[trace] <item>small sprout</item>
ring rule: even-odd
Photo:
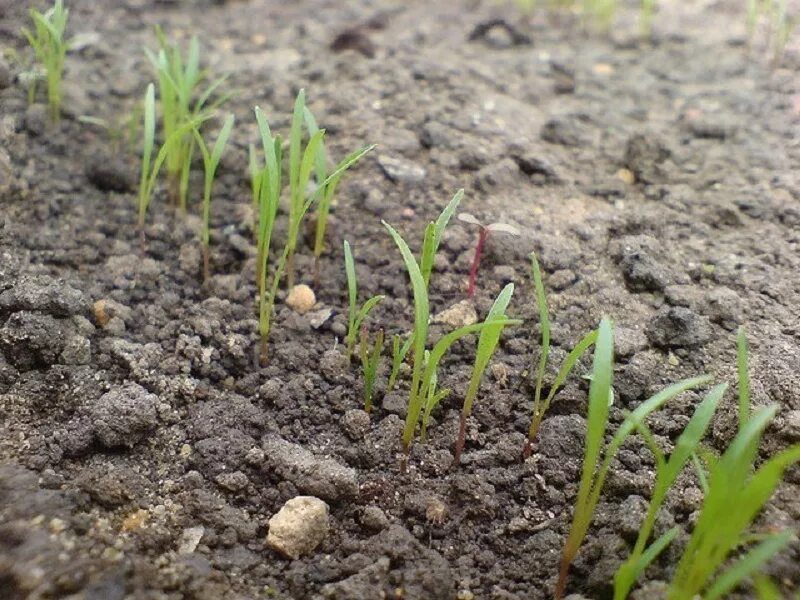
[[[235,117],[231,114],[225,120],[211,152],[197,128],[193,128],[193,134],[203,157],[204,169],[204,176],[203,213],[202,222],[201,237],[203,248],[203,281],[207,282],[210,276],[210,252],[209,247],[210,241],[209,226],[210,218],[211,196],[216,171],[233,128]]]
[[[701,510],[673,577],[668,592],[668,598],[692,598],[700,596],[707,600],[726,598],[746,578],[759,572],[767,562],[791,542],[794,537],[792,530],[756,536],[748,535],[748,530],[782,480],[787,469],[800,461],[800,444],[795,444],[775,455],[755,469],[761,437],[778,412],[778,405],[770,405],[751,413],[746,373],[747,353],[744,333],[740,330],[738,337],[739,400],[740,420],[739,431],[722,456],[711,461],[705,485],[706,491]],[[738,555],[743,546],[753,546],[729,565],[728,559],[735,551]]]
[[[336,177],[329,180],[320,194],[317,210],[314,249],[315,262],[314,267],[314,280],[318,283],[319,273],[319,262],[325,247],[325,236],[330,209],[333,203],[337,187],[344,172],[342,172]],[[328,177],[327,168],[327,156],[324,141],[320,143],[315,162],[316,178],[317,185],[321,186]],[[315,118],[308,108],[304,106],[304,117],[310,138],[316,135],[319,130]],[[376,146],[372,145],[364,149],[367,153]]]
[[[144,50],[156,73],[162,114],[162,133],[164,139],[169,139],[178,131],[183,132],[168,149],[166,160],[169,196],[173,203],[185,213],[187,202],[189,176],[195,141],[190,128],[185,128],[185,124],[198,119],[204,121],[211,117],[215,110],[229,98],[231,94],[225,94],[209,105],[210,98],[228,77],[218,78],[200,92],[200,85],[208,75],[200,69],[200,45],[196,35],[191,38],[185,59],[177,46],[169,42],[161,29],[157,27],[156,32],[159,43],[159,50],[157,54]]]
[[[498,344],[504,325],[486,326],[481,332],[478,342],[475,361],[469,386],[465,397],[460,419],[460,424],[454,452],[454,464],[458,466],[465,442],[467,419],[471,413],[473,403],[478,391],[482,376]],[[489,324],[505,320],[505,313],[514,291],[514,283],[509,283],[501,292],[490,309],[485,322]]]
[[[379,304],[385,297],[381,295],[377,295],[370,298],[359,308],[357,304],[357,281],[355,269],[355,265],[349,242],[345,239],[344,244],[345,270],[347,279],[349,308],[348,317],[348,331],[345,343],[347,360],[350,361],[358,332],[361,328],[362,324],[373,308]]]
[[[55,122],[59,120],[62,97],[61,89],[65,60],[68,44],[64,39],[65,32],[70,11],[64,7],[63,0],[55,0],[53,7],[42,13],[32,8],[29,12],[30,16],[34,23],[34,31],[22,27],[22,32],[33,49],[37,59],[43,65],[47,82],[48,103],[50,110],[51,119]],[[36,78],[33,78],[29,90],[29,100],[33,100],[35,93]]]
[[[364,381],[364,410],[368,413],[372,411],[373,401],[374,385],[380,361],[384,340],[384,333],[381,328],[376,335],[374,345],[370,349],[369,340],[369,336],[366,328],[361,330],[360,351],[360,356]]]
[[[589,393],[586,445],[578,494],[569,535],[562,551],[559,573],[554,594],[556,600],[561,600],[565,592],[569,568],[577,554],[590,524],[612,461],[628,436],[635,431],[648,415],[678,394],[708,382],[710,377],[699,377],[687,379],[667,387],[639,405],[635,410],[628,414],[609,443],[605,445],[604,440],[608,424],[609,409],[612,396],[613,352],[613,330],[610,320],[603,319],[598,328]]]
[[[450,394],[450,389],[438,389],[438,373],[434,371],[432,375],[421,420],[420,437],[420,441],[424,442],[427,438],[427,431],[432,411]],[[430,354],[426,351],[426,363]]]
[[[503,223],[494,223],[487,225],[482,224],[476,217],[469,213],[459,213],[458,218],[462,221],[466,223],[478,226],[480,230],[475,249],[473,260],[471,264],[469,275],[467,294],[470,298],[474,297],[476,289],[476,283],[478,271],[482,255],[485,245],[490,233],[495,232],[501,232],[513,235],[520,236],[519,230],[511,225]]]
[[[546,398],[542,401],[542,394],[544,374],[549,356],[550,342],[550,324],[544,287],[538,262],[534,252],[531,256],[532,264],[532,269],[541,329],[541,346],[539,359],[537,367],[532,420],[529,428],[528,437],[523,450],[523,457],[527,458],[531,453],[533,445],[543,418],[556,394],[563,385],[575,365],[587,350],[597,341],[597,331],[593,330],[585,335],[567,356],[552,385]]]
[[[392,365],[390,374],[387,385],[387,390],[390,391],[394,389],[400,370],[413,343],[413,335],[409,335],[401,344],[402,336],[396,333],[393,337],[393,342]]]
[[[430,275],[433,262],[433,254],[438,245],[444,226],[438,227],[437,223],[446,223],[449,217],[444,214],[437,221],[429,223],[425,230],[422,255],[419,264],[400,234],[384,221],[384,225],[400,251],[411,281],[414,298],[415,314],[413,336],[413,356],[412,377],[405,425],[402,437],[402,443],[405,455],[407,457],[420,419],[421,413],[440,360],[450,347],[457,341],[466,335],[478,332],[490,323],[485,322],[462,327],[444,336],[435,344],[426,361],[425,355],[428,332],[428,323],[430,315],[427,282],[423,273]],[[492,322],[493,325],[509,325],[521,322],[508,320],[500,322]],[[458,193],[445,210],[454,210],[456,198],[460,200]]]

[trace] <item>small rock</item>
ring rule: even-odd
[[[96,322],[101,327],[105,328],[109,321],[114,317],[118,317],[124,322],[130,320],[133,311],[128,307],[110,299],[100,299],[95,302],[93,306],[93,310]]]
[[[309,554],[319,546],[328,534],[329,524],[328,505],[318,498],[311,496],[298,496],[287,501],[281,509],[269,521],[269,530],[267,538],[267,545],[286,557],[297,560],[300,556]]]
[[[65,317],[87,313],[88,302],[82,292],[62,282],[46,276],[22,276],[16,281],[14,286],[0,294],[0,314],[21,311],[33,311],[50,314],[59,317]]]
[[[426,170],[422,167],[410,161],[385,155],[378,155],[377,160],[379,165],[388,179],[396,183],[400,182],[413,184],[422,182],[426,176]]]
[[[75,334],[67,337],[64,344],[64,347],[60,355],[60,363],[67,365],[84,365],[89,363],[91,358],[91,343],[89,339],[80,335]]]
[[[264,467],[277,473],[277,475],[293,483],[301,492],[315,495],[329,501],[334,502],[348,498],[355,498],[358,493],[358,484],[355,470],[329,458],[319,457],[297,444],[291,443],[275,435],[267,437],[262,445],[265,455]]]
[[[664,349],[675,348],[689,348],[701,345],[708,341],[711,336],[711,328],[708,318],[697,314],[689,308],[677,306],[679,307],[662,307],[646,327],[646,335],[653,345]]]
[[[625,167],[635,176],[637,181],[645,183],[657,183],[664,178],[664,163],[670,158],[671,153],[661,140],[650,134],[643,134],[639,133],[630,137],[627,142],[624,158]]]
[[[197,526],[195,527],[188,528],[183,531],[178,548],[178,554],[184,555],[193,553],[196,549],[205,532],[205,528],[202,526]]]
[[[365,507],[361,516],[361,524],[367,529],[372,532],[382,531],[388,527],[390,523],[388,518],[382,509],[375,505],[370,505]]]
[[[370,426],[370,417],[368,413],[360,409],[351,409],[346,412],[342,420],[342,426],[346,434],[351,440],[356,441],[363,439]]]
[[[330,308],[322,308],[322,309],[311,312],[308,316],[309,323],[313,329],[319,329],[331,318],[333,314],[333,310]]]
[[[25,311],[21,311],[13,314],[0,329],[0,349],[12,365],[23,372],[40,367],[46,367],[57,363],[61,354],[64,349],[67,335],[67,321],[55,319],[49,315]]]
[[[37,137],[43,134],[46,130],[48,117],[47,112],[47,108],[45,105],[36,103],[29,106],[24,114],[23,123],[26,130],[32,136]]]
[[[285,302],[290,308],[299,314],[304,314],[312,309],[316,302],[316,298],[312,289],[307,284],[298,284],[293,287],[288,294]]]
[[[99,153],[91,153],[85,167],[85,172],[88,179],[94,186],[103,191],[127,192],[133,190],[135,185],[134,178],[126,163],[121,159],[103,154]]]
[[[240,471],[238,471],[231,473],[222,473],[215,478],[216,483],[222,487],[230,491],[235,492],[241,491],[247,487],[249,483],[247,476]]]
[[[89,406],[88,411],[95,436],[100,443],[107,448],[132,447],[148,432],[155,428],[157,421],[156,409],[158,398],[136,383],[130,383],[111,389]]]
[[[478,322],[477,313],[473,304],[469,299],[465,299],[451,306],[433,317],[432,323],[442,323],[450,326],[454,329],[473,324]]]

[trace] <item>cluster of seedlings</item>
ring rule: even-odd
[[[776,405],[753,410],[750,403],[746,339],[740,330],[738,341],[738,432],[726,450],[717,456],[702,441],[727,387],[723,384],[709,389],[671,449],[662,448],[647,426],[647,417],[678,395],[710,383],[710,376],[690,378],[666,387],[628,413],[612,435],[608,432],[614,368],[613,325],[607,318],[583,337],[567,356],[550,385],[544,382],[550,352],[550,320],[541,269],[534,254],[531,269],[541,335],[539,357],[531,371],[534,379],[531,420],[522,459],[533,453],[540,425],[551,404],[581,358],[593,347],[584,459],[571,528],[562,553],[554,597],[562,598],[566,590],[568,573],[589,528],[615,456],[630,435],[638,434],[654,457],[656,472],[650,503],[631,554],[614,575],[614,600],[625,600],[647,567],[679,536],[677,525],[651,540],[658,512],[681,472],[691,465],[704,492],[703,504],[666,593],[668,600],[721,599],[748,578],[763,598],[775,597],[776,585],[757,571],[793,539],[792,531],[752,535],[751,526],[783,478],[785,470],[800,460],[800,444],[792,447],[757,465],[759,441],[777,412]],[[317,210],[314,242],[315,280],[325,245],[328,216],[342,175],[375,147],[360,147],[330,169],[324,133],[306,105],[304,90],[299,90],[293,109],[287,144],[273,131],[262,108],[254,108],[262,148],[250,144],[248,166],[251,185],[259,324],[259,363],[268,360],[268,341],[277,293],[283,279],[289,289],[295,282],[294,259],[303,222],[313,206]],[[160,171],[165,170],[168,198],[179,212],[187,211],[192,156],[199,150],[204,170],[201,236],[204,280],[210,276],[210,215],[214,182],[220,162],[233,133],[234,115],[224,117],[212,145],[204,130],[230,95],[217,94],[226,78],[211,79],[201,68],[198,38],[192,38],[186,56],[158,29],[159,50],[147,53],[158,82],[147,85],[142,108],[142,149],[137,218],[144,243],[145,218],[158,185]],[[478,334],[472,373],[463,401],[454,448],[454,466],[458,467],[466,442],[466,425],[479,392],[481,381],[505,329],[523,323],[506,315],[515,290],[513,282],[503,287],[482,322],[468,324],[431,340],[429,289],[436,255],[445,229],[457,212],[464,193],[460,189],[436,219],[424,228],[418,257],[397,230],[383,222],[405,265],[413,295],[413,328],[405,335],[393,335],[387,390],[395,389],[404,371],[408,392],[401,470],[405,470],[413,441],[425,439],[431,415],[451,391],[439,388],[438,365],[453,344],[467,336]],[[359,304],[355,263],[349,242],[343,248],[347,283],[348,329],[343,348],[348,365],[357,353],[363,373],[364,409],[370,413],[376,402],[376,382],[385,348],[384,327],[371,334],[365,322],[385,297],[376,295]],[[24,32],[47,72],[48,98],[53,119],[58,117],[61,99],[60,86],[66,49],[63,37],[69,13],[58,0],[46,13],[31,12],[36,30]],[[500,223],[485,225],[468,213],[459,213],[459,219],[480,229],[467,285],[467,297],[475,296],[481,253],[490,233],[519,234],[513,226]],[[285,198],[288,216],[286,242],[271,269],[272,241],[280,205]],[[583,12],[605,22],[613,16],[617,0],[583,0]],[[763,13],[785,5],[781,0],[752,0],[748,17],[754,25]],[[643,18],[652,14],[654,0],[642,0]],[[550,4],[570,8],[573,0],[552,0]],[[523,9],[533,10],[534,1],[517,0]]]

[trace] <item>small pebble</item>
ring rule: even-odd
[[[307,284],[298,284],[291,289],[286,299],[286,305],[299,314],[304,314],[313,308],[316,303],[316,298],[312,289]]]
[[[328,504],[318,498],[311,496],[298,496],[287,501],[281,509],[269,521],[269,530],[267,540],[267,545],[281,554],[292,559],[296,559],[303,555],[309,554],[319,546],[328,534],[329,528]]]

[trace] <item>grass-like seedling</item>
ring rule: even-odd
[[[155,28],[160,45],[157,55],[145,48],[145,53],[155,69],[158,80],[158,88],[162,114],[162,132],[164,140],[172,138],[176,131],[182,131],[182,136],[168,148],[166,159],[169,196],[173,203],[185,212],[187,203],[189,175],[196,138],[191,133],[191,128],[185,129],[186,124],[199,118],[206,119],[223,103],[229,98],[231,94],[224,94],[209,105],[209,100],[227,78],[222,77],[214,81],[201,91],[199,86],[208,76],[200,67],[200,44],[196,35],[191,38],[185,60],[177,45],[170,43],[161,29]]]
[[[48,102],[51,118],[54,122],[59,120],[62,97],[61,90],[65,58],[68,46],[64,36],[70,11],[64,7],[63,0],[55,0],[54,6],[42,13],[32,8],[29,13],[34,25],[33,31],[22,27],[22,32],[33,49],[37,59],[41,62],[46,74]],[[32,99],[35,95],[36,79],[32,80],[28,98]]]
[[[744,333],[740,330],[738,337],[737,365],[739,377],[739,431],[721,457],[710,460],[711,465],[704,485],[705,495],[701,511],[674,575],[667,594],[668,600],[690,600],[700,595],[707,600],[723,599],[746,578],[757,573],[760,568],[791,541],[794,535],[789,531],[752,536],[748,534],[748,530],[782,480],[786,469],[800,461],[800,444],[796,444],[774,456],[755,469],[760,441],[766,428],[774,418],[779,408],[775,404],[753,412],[750,406],[749,379],[747,375],[747,347]],[[749,550],[731,564],[727,563],[731,555],[745,546],[750,546]]]
[[[210,151],[203,137],[197,128],[193,129],[193,134],[203,157],[204,169],[204,186],[202,219],[201,238],[203,250],[203,278],[204,282],[208,280],[210,275],[210,240],[209,227],[212,189],[216,172],[234,125],[235,116],[231,113],[225,120],[212,149]]]
[[[427,437],[427,433],[430,417],[434,409],[450,394],[451,390],[438,388],[438,374],[435,370],[432,375],[426,398],[423,412],[421,420],[420,435],[420,441],[424,442]],[[426,363],[430,354],[426,353]]]
[[[629,557],[618,569],[614,577],[614,600],[624,600],[639,577],[644,571],[672,541],[681,530],[677,525],[661,535],[647,547],[647,544],[655,526],[657,515],[669,490],[690,459],[695,455],[727,387],[724,383],[713,388],[698,406],[689,422],[677,440],[671,453],[667,456],[658,446],[653,435],[643,422],[634,424],[644,438],[654,456],[656,465],[656,479],[649,507],[639,532],[634,548]]]
[[[532,252],[531,257],[533,278],[541,331],[541,339],[539,360],[536,368],[533,412],[527,439],[523,451],[523,459],[531,455],[532,448],[543,418],[556,394],[564,384],[567,378],[577,362],[583,355],[596,341],[598,335],[597,330],[591,331],[584,336],[566,357],[550,388],[546,398],[542,398],[544,379],[550,348],[550,326],[549,315],[544,287],[540,269],[536,255]]]
[[[352,356],[353,350],[356,340],[356,336],[361,329],[362,324],[372,309],[376,306],[384,299],[384,295],[377,295],[370,298],[360,307],[358,307],[357,300],[357,280],[354,260],[349,242],[345,240],[343,245],[344,249],[345,268],[348,288],[348,302],[349,306],[348,319],[348,331],[345,342],[347,360],[350,361]]]
[[[424,275],[426,267],[429,277],[433,262],[433,253],[438,245],[438,241],[436,233],[437,223],[431,222],[425,229],[423,252],[419,264],[414,257],[407,244],[395,229],[384,221],[384,225],[400,251],[411,281],[414,298],[414,329],[412,333],[413,362],[412,371],[412,378],[405,424],[402,437],[402,443],[405,456],[409,453],[424,404],[440,359],[453,344],[464,336],[478,331],[490,324],[494,326],[518,324],[522,321],[505,320],[479,323],[462,327],[444,336],[435,344],[426,361],[425,354],[428,335],[428,321],[430,315],[427,282]]]
[[[454,464],[458,466],[465,442],[466,424],[479,388],[482,376],[496,348],[502,333],[503,325],[485,327],[481,332],[478,342],[475,361],[470,382],[465,396],[460,418],[460,423],[454,450]],[[489,311],[485,321],[489,324],[505,320],[505,313],[514,291],[514,283],[508,283],[498,296]]]
[[[328,184],[360,160],[373,147],[367,147],[348,155],[318,186],[316,192],[308,196],[302,193],[302,204],[295,212],[294,218],[290,217],[290,226],[285,247],[276,264],[271,283],[268,288],[268,262],[273,230],[283,188],[282,181],[282,146],[280,136],[273,135],[265,115],[257,106],[255,110],[264,154],[264,167],[259,166],[257,158],[251,159],[252,183],[253,193],[258,195],[257,268],[257,286],[259,293],[259,306],[260,364],[266,364],[268,356],[268,340],[275,300],[280,282],[289,262],[289,257],[295,247],[299,226],[307,212]],[[324,130],[319,130],[309,141],[301,155],[299,145],[290,143],[290,149],[300,161],[296,167],[297,175],[295,183],[290,185],[290,192],[293,184],[297,189],[305,190],[315,163],[318,149],[324,135]],[[290,177],[292,170],[292,159],[290,155]],[[293,121],[292,136],[296,127]],[[299,144],[300,136],[295,141]],[[296,201],[290,197],[290,202]]]
[[[519,230],[511,225],[503,223],[494,223],[486,225],[482,224],[476,217],[469,213],[459,213],[458,218],[462,221],[479,227],[479,234],[476,244],[473,259],[470,268],[468,283],[467,295],[470,299],[475,296],[477,276],[483,251],[491,232],[503,232],[512,235],[520,236]]]
[[[613,329],[610,321],[603,319],[598,328],[589,393],[586,443],[581,478],[570,532],[562,552],[559,572],[554,595],[557,600],[563,599],[569,569],[588,530],[612,461],[626,439],[649,414],[680,393],[706,383],[711,378],[703,376],[685,380],[669,386],[642,403],[624,419],[609,444],[604,449],[604,437],[607,429],[609,408],[613,398],[612,387],[613,361]]]
[[[401,368],[413,342],[413,336],[409,335],[403,343],[401,334],[394,334],[393,339],[392,366],[387,384],[387,391],[393,390],[396,384]]]
[[[360,356],[364,381],[364,409],[367,413],[371,412],[373,404],[374,385],[376,378],[384,342],[384,332],[381,328],[376,335],[374,343],[370,348],[368,331],[364,327],[361,331],[360,349]]]

